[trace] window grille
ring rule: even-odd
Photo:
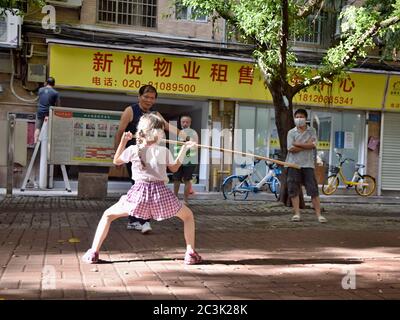
[[[98,21],[101,22],[111,23],[121,25],[138,26],[151,28],[155,28],[157,20],[157,0],[98,0]]]

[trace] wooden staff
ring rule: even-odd
[[[249,153],[242,152],[229,149],[220,148],[216,147],[198,144],[196,146],[200,148],[204,148],[223,152],[228,152],[242,155],[272,162],[276,163],[282,166],[292,167],[293,168],[300,169],[300,166],[299,166],[295,164],[282,161],[273,159],[266,157],[253,154]],[[178,144],[182,145],[186,143],[184,142],[166,139],[162,139],[162,141],[164,141],[167,143],[174,144]]]

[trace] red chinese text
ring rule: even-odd
[[[351,92],[355,85],[354,81],[350,79],[345,79],[341,81],[339,87],[345,92]]]
[[[172,62],[171,61],[167,61],[165,58],[161,60],[162,59],[158,58],[154,60],[154,69],[152,69],[156,72],[156,76],[159,77],[159,76],[164,77],[170,77],[171,73],[172,66]]]
[[[185,75],[181,77],[183,78],[196,79],[200,79],[200,77],[196,75],[199,73],[200,66],[197,65],[196,61],[188,61],[188,62],[184,64],[184,69]]]
[[[105,71],[110,72],[111,70],[111,63],[114,61],[110,59],[112,56],[112,54],[106,54],[99,52],[98,52],[94,54],[93,63],[93,70],[96,71],[100,71],[100,70],[104,72]]]
[[[101,84],[101,78],[99,77],[92,77],[92,84],[97,85],[95,86],[100,86]]]
[[[104,78],[104,86],[112,86],[113,84],[113,78],[106,77],[108,78]]]
[[[125,70],[125,74],[130,74],[134,73],[138,75],[140,75],[143,73],[142,66],[142,57],[140,56],[136,57],[133,55],[126,55],[126,57],[124,60]]]
[[[227,77],[228,65],[216,64],[212,64],[210,77],[212,78],[212,82],[213,81],[227,82]]]
[[[254,69],[248,66],[242,66],[239,70],[239,84],[243,83],[244,84],[248,84],[252,85],[253,83],[254,73]]]

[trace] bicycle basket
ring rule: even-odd
[[[330,166],[330,170],[328,170],[332,173],[330,174],[338,174],[340,169],[338,168],[340,167],[334,166]]]

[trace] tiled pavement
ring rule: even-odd
[[[197,248],[205,260],[203,265],[183,266],[184,243],[182,223],[175,218],[162,222],[152,222],[153,232],[145,236],[138,232],[126,230],[126,220],[114,221],[100,255],[107,262],[96,265],[81,264],[79,258],[90,245],[101,213],[116,200],[88,201],[59,197],[17,197],[0,201],[0,299],[197,299],[371,299],[400,299],[400,205],[324,203],[324,215],[330,220],[326,225],[319,224],[311,210],[304,210],[302,223],[290,223],[290,209],[273,202],[256,201],[236,202],[203,199],[190,201],[190,205],[195,214],[197,234]]]

